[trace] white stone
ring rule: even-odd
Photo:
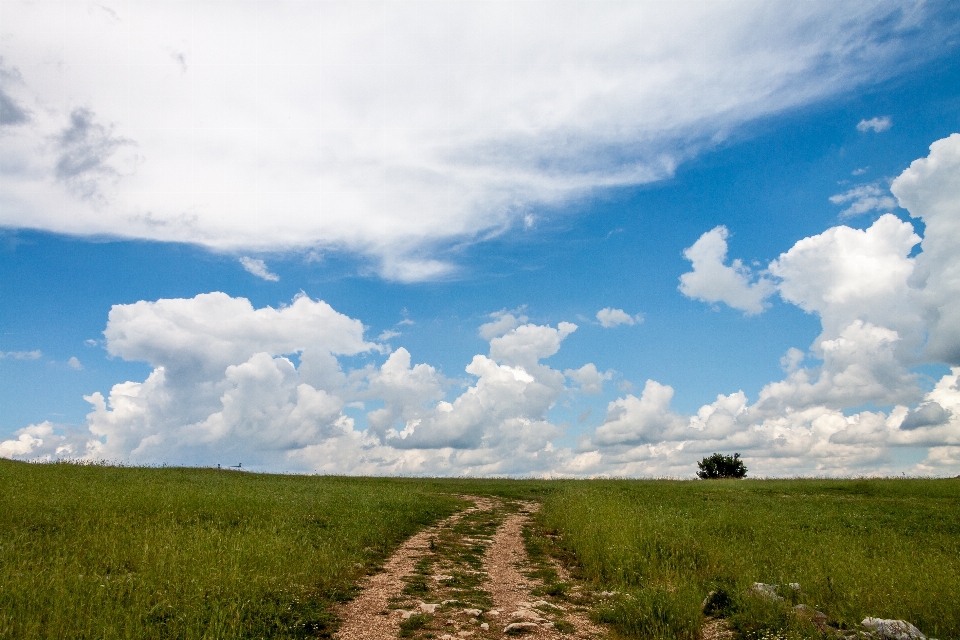
[[[926,636],[919,631],[915,626],[908,622],[902,620],[886,619],[868,617],[863,620],[861,624],[872,632],[875,636],[881,640],[926,640]]]
[[[768,599],[777,600],[782,600],[782,598],[776,594],[776,585],[772,585],[759,582],[754,582],[750,589],[756,594]]]

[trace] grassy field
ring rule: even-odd
[[[414,531],[456,510],[457,499],[411,481],[262,475],[211,470],[117,468],[69,465],[29,465],[0,460],[0,638],[207,638],[314,637],[330,631],[329,603],[350,595],[353,582]]]
[[[724,613],[742,638],[820,637],[815,625],[791,611],[800,602],[824,612],[833,624],[854,628],[866,616],[909,620],[927,635],[943,640],[960,638],[960,479],[940,480],[644,481],[600,481],[565,484],[547,497],[538,521],[542,532],[559,534],[557,545],[579,569],[580,576],[600,589],[621,591],[600,608],[599,617],[625,637],[697,639],[702,622],[701,605],[709,591],[721,591],[730,597]],[[800,593],[781,588],[782,603],[748,595],[754,581],[777,585],[800,584]]]
[[[853,626],[867,615],[907,619],[939,640],[960,639],[960,480],[738,481],[541,481],[378,479],[266,475],[199,469],[151,469],[59,464],[33,465],[0,460],[0,638],[287,638],[328,636],[333,627],[330,605],[351,596],[356,581],[413,532],[457,510],[459,493],[541,500],[544,507],[527,539],[578,567],[576,574],[597,591],[619,591],[621,595],[599,601],[597,616],[625,638],[698,638],[702,622],[701,604],[708,591],[721,591],[731,598],[725,613],[743,639],[817,637],[816,628],[790,613],[792,603],[805,603],[827,613],[833,622]],[[780,603],[745,596],[753,581],[784,585],[798,581],[803,589]]]

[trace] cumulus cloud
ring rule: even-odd
[[[891,128],[892,122],[888,116],[879,116],[868,119],[862,119],[857,125],[857,130],[861,132],[873,131],[875,133],[881,133]]]
[[[872,211],[889,211],[897,207],[897,203],[887,190],[881,188],[877,182],[872,184],[859,185],[841,194],[837,194],[829,198],[830,202],[839,205],[850,203],[840,214],[841,218],[859,215]]]
[[[84,368],[82,364],[76,356],[72,356],[67,362],[67,366],[75,370],[81,370]]]
[[[578,384],[580,392],[586,395],[592,395],[602,393],[603,382],[611,380],[614,374],[614,371],[599,372],[593,363],[588,363],[577,369],[568,369],[564,371],[564,375]]]
[[[833,227],[820,234],[802,239],[768,266],[770,273],[777,278],[777,288],[782,299],[820,317],[823,331],[818,341],[834,339],[859,319],[897,332],[904,355],[919,348],[923,339],[923,325],[916,303],[917,292],[910,284],[916,261],[909,255],[920,239],[911,225],[887,213],[863,230],[842,226]]]
[[[638,314],[632,316],[621,309],[607,308],[603,308],[597,312],[596,318],[604,328],[611,328],[623,324],[631,326],[643,322],[643,314]]]
[[[930,401],[921,404],[909,411],[901,423],[900,428],[906,430],[913,430],[921,427],[938,426],[947,423],[953,414],[934,401]]]
[[[611,404],[607,421],[566,466],[573,473],[669,475],[688,467],[701,455],[716,450],[741,451],[755,475],[847,475],[855,473],[886,474],[897,467],[892,452],[895,447],[926,447],[927,458],[906,470],[920,474],[955,474],[960,467],[956,444],[960,441],[960,371],[956,358],[960,343],[954,306],[960,292],[955,275],[960,264],[960,216],[960,134],[931,144],[930,155],[915,162],[895,180],[892,189],[902,207],[925,223],[922,240],[910,224],[886,213],[865,230],[839,226],[801,240],[766,268],[782,299],[820,317],[822,331],[810,348],[813,364],[802,350],[791,347],[781,361],[787,377],[766,385],[752,405],[742,392],[718,396],[717,401],[700,409],[695,416],[676,418],[665,389],[654,385],[648,402],[629,395]],[[928,392],[923,391],[910,367],[924,362],[944,362],[955,366]],[[712,264],[722,264],[725,252],[714,250]],[[866,404],[891,408],[883,410],[853,410]],[[911,258],[918,241],[921,251]]]
[[[916,267],[910,283],[920,291],[920,304],[929,336],[925,348],[925,357],[930,360],[960,365],[960,281],[957,257],[960,253],[960,216],[957,211],[960,200],[960,134],[953,134],[947,138],[934,142],[927,157],[915,161],[893,182],[891,189],[901,205],[925,224],[925,230],[920,252],[915,261]]]
[[[681,416],[670,411],[670,402],[674,394],[674,388],[648,379],[640,398],[630,394],[609,404],[603,424],[597,428],[592,441],[600,445],[616,445],[660,442],[669,438],[668,433],[682,427],[685,422]]]
[[[761,313],[768,305],[765,300],[775,292],[775,285],[764,275],[756,276],[750,268],[737,259],[726,265],[728,229],[724,226],[718,226],[702,235],[692,246],[684,250],[684,256],[692,263],[693,271],[681,275],[679,290],[688,297],[711,303],[722,302],[749,315]]]
[[[483,339],[488,340],[501,336],[514,329],[521,324],[526,323],[528,319],[527,316],[521,314],[521,309],[510,312],[504,310],[488,314],[492,321],[481,325],[478,332]]]
[[[280,280],[279,276],[269,271],[268,267],[262,259],[256,259],[244,256],[239,259],[240,263],[246,271],[264,280],[269,281],[276,282]]]
[[[59,20],[51,22],[42,3],[6,2],[4,20],[11,28],[0,49],[6,63],[23,72],[18,97],[4,84],[2,155],[0,225],[82,235],[99,234],[191,243],[239,252],[312,248],[343,249],[368,256],[383,277],[406,281],[442,278],[457,268],[436,251],[452,242],[475,241],[533,221],[532,209],[561,204],[598,188],[646,183],[670,176],[679,162],[708,148],[747,122],[824,99],[893,74],[920,56],[936,55],[956,26],[939,18],[933,5],[886,0],[872,3],[726,4],[521,3],[386,3],[373,22],[365,5],[316,3],[189,6],[177,3],[119,5],[110,13],[67,3]],[[101,74],[102,63],[136,62],[138,74]],[[253,50],[236,32],[255,35],[261,46]]]
[[[909,223],[887,213],[863,230],[840,225],[801,240],[769,264],[763,275],[784,301],[819,317],[822,331],[805,350],[792,346],[781,359],[785,376],[764,386],[753,403],[742,391],[721,394],[688,416],[672,408],[673,387],[649,379],[638,397],[623,385],[624,395],[609,401],[602,425],[580,433],[575,447],[560,446],[567,426],[551,422],[550,413],[562,397],[569,404],[602,390],[612,372],[601,373],[593,363],[559,371],[548,364],[577,326],[563,321],[554,326],[532,324],[517,311],[495,313],[479,332],[489,340],[488,354],[476,354],[464,369],[469,381],[460,387],[402,347],[388,354],[365,339],[362,323],[302,294],[284,307],[255,309],[249,301],[219,293],[114,306],[103,334],[111,356],[148,362],[153,370],[145,380],[124,382],[86,397],[92,408],[82,429],[44,423],[25,427],[0,444],[0,455],[26,459],[101,458],[143,463],[211,464],[226,460],[264,469],[390,474],[530,474],[550,476],[691,476],[697,460],[714,451],[740,451],[753,475],[956,474],[960,471],[960,228],[960,134],[931,144],[930,155],[913,163],[892,184],[900,205],[925,224],[922,240]],[[726,236],[719,228],[705,234],[691,256],[696,274],[721,272],[718,281],[739,294],[757,284],[736,260],[727,265]],[[952,365],[930,391],[920,387],[915,366],[932,362]],[[919,464],[899,463],[896,450],[927,451]],[[366,355],[368,364],[345,370],[342,357]],[[3,357],[28,358],[40,352],[12,352]]]
[[[375,345],[364,340],[362,323],[302,294],[284,307],[256,309],[246,300],[212,292],[189,299],[173,299],[114,306],[104,333],[108,352],[124,359],[146,361],[154,368],[145,381],[117,383],[106,395],[96,392],[84,397],[91,405],[84,430],[68,432],[48,423],[28,426],[0,445],[2,456],[25,458],[88,457],[143,463],[207,464],[242,461],[245,467],[359,473],[547,473],[557,462],[552,443],[562,432],[546,415],[564,391],[565,375],[539,362],[557,352],[561,343],[577,327],[567,322],[554,327],[525,324],[491,340],[491,356],[476,355],[464,371],[475,380],[467,389],[447,400],[451,383],[430,364],[416,364],[405,347],[390,353],[382,364],[344,371],[337,357],[376,352]],[[382,405],[366,413],[366,426],[358,427],[346,408],[359,404]],[[299,354],[299,367],[288,356]]]
[[[502,336],[490,339],[490,355],[494,360],[514,366],[520,367],[529,372],[534,370],[539,360],[553,355],[559,351],[561,342],[578,328],[575,324],[567,322],[560,322],[556,328],[546,326],[530,324],[523,325],[511,330]]]

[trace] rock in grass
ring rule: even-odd
[[[827,631],[830,629],[827,623],[828,621],[828,616],[822,612],[812,608],[804,604],[798,604],[793,607],[795,612],[811,621],[822,632]]]
[[[750,589],[753,593],[762,597],[773,600],[783,600],[777,593],[777,589],[776,585],[767,584],[759,582],[754,582]]]
[[[509,614],[510,618],[522,620],[530,620],[538,623],[544,619],[535,611],[521,608]]]
[[[515,622],[505,626],[503,632],[506,633],[513,633],[513,634],[529,632],[537,629],[539,625],[532,622]]]
[[[884,619],[868,617],[861,622],[861,625],[870,630],[874,636],[880,640],[926,640],[926,636],[910,623],[902,620]]]

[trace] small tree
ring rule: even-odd
[[[747,473],[747,469],[741,459],[739,453],[735,453],[732,457],[723,455],[719,453],[714,453],[697,463],[700,470],[697,472],[697,476],[702,479],[714,479],[735,478],[737,479],[745,477]]]

